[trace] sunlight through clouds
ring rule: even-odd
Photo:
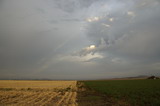
[[[0,72],[0,78],[8,78],[8,76],[12,75],[10,78],[15,78],[22,77],[34,76],[34,78],[53,78],[53,76],[58,79],[65,78],[63,79],[71,78],[67,76],[64,78],[65,74],[71,74],[73,73],[81,79],[85,78],[100,78],[99,76],[96,76],[99,72],[104,73],[103,77],[110,77],[114,76],[114,73],[119,73],[127,75],[151,73],[157,73],[160,75],[158,66],[160,62],[160,29],[160,0],[3,0],[0,3]],[[92,68],[91,66],[87,64],[92,64]],[[94,77],[90,74],[96,75]]]
[[[91,49],[95,49],[97,47],[94,45],[90,45],[89,49],[90,48]]]
[[[99,21],[100,19],[100,17],[90,17],[92,18],[87,18],[87,21],[90,22]]]
[[[102,23],[102,25],[108,28],[112,27],[108,24],[106,24]]]
[[[128,16],[130,16],[134,18],[136,15],[134,12],[130,11],[127,12]]]
[[[110,18],[109,21],[112,22],[114,21],[114,18]]]

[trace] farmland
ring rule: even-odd
[[[77,96],[76,89],[77,91],[76,84],[78,82],[74,81],[25,81],[3,80],[1,81],[0,82],[0,105],[4,105],[11,106],[9,105],[16,106],[27,106],[31,105],[38,106],[48,106],[52,105],[61,106],[68,106],[68,105],[72,106],[76,106],[77,105],[76,100],[76,94]]]
[[[78,106],[76,105],[83,106],[159,106],[160,104],[160,80],[146,80],[143,79],[139,80],[109,80],[97,81],[99,80],[91,81],[39,81],[11,80],[1,80],[0,83],[0,106],[30,106],[28,105],[35,106]]]
[[[160,80],[110,80],[106,81],[84,81],[80,82],[83,83],[88,90],[85,91],[80,99],[82,100],[81,102],[85,101],[84,99],[86,94],[90,95],[91,97],[88,99],[89,98],[85,98],[92,101],[90,103],[97,100],[97,101],[105,102],[104,104],[114,105],[139,106],[159,106],[160,104]],[[92,90],[97,92],[91,92]],[[93,102],[92,105],[93,103],[95,104],[97,102]],[[102,95],[99,95],[100,94]],[[103,98],[103,101],[102,100]]]

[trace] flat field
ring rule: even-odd
[[[119,102],[124,102],[121,104],[132,106],[160,106],[160,80],[109,80],[105,81],[82,81],[88,89],[97,91],[98,92],[102,94],[104,94],[107,96],[104,98],[110,98],[110,100],[117,101],[117,104],[121,103]]]
[[[27,81],[5,80],[1,80],[0,83],[0,105],[15,106],[55,106],[75,106],[77,105],[76,100],[77,93],[76,90],[77,90],[76,85],[77,81]]]

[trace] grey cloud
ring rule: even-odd
[[[109,4],[111,4],[107,6],[113,6],[115,2],[118,8],[113,8],[108,12],[110,13],[104,13],[100,11],[94,15],[90,17],[92,22],[87,22],[86,30],[86,34],[88,38],[88,39],[93,42],[91,43],[96,45],[96,48],[92,50],[84,49],[81,50],[75,53],[80,56],[84,56],[91,53],[94,55],[94,53],[103,53],[103,55],[107,57],[105,58],[96,60],[92,59],[88,62],[92,61],[95,61],[102,65],[98,66],[103,68],[101,71],[106,68],[108,71],[104,70],[104,72],[114,72],[120,75],[121,71],[123,76],[125,71],[126,74],[134,72],[133,73],[133,75],[138,73],[141,74],[145,74],[158,73],[158,70],[153,67],[152,64],[160,63],[160,48],[159,43],[160,35],[159,37],[160,31],[159,32],[160,23],[160,19],[159,10],[160,12],[159,4],[160,6],[159,1],[156,0],[152,1],[147,0],[141,1],[135,1],[131,0],[127,2],[123,1],[118,2],[116,1],[114,2],[110,1],[104,3]],[[96,20],[92,20],[94,17],[98,17],[100,19]],[[120,63],[118,61],[114,61],[117,57],[121,62]],[[99,4],[96,4],[97,8],[101,8]],[[115,19],[112,21],[108,20],[111,18]],[[102,40],[102,38],[104,42],[102,46]],[[90,7],[91,9],[94,7]],[[124,64],[120,64],[124,62]]]
[[[85,0],[20,0],[16,0],[12,1],[8,0],[1,0],[0,3],[0,78],[36,78],[69,79],[69,78],[76,79],[86,79],[118,77],[156,73],[159,75],[158,68],[160,61],[160,45],[159,47],[160,33],[160,17],[159,13],[160,9],[160,2],[157,0],[127,0]],[[90,45],[95,45],[95,48],[90,47]]]
[[[97,52],[101,52],[106,50],[107,46],[107,45],[104,39],[102,37],[98,45],[91,45],[87,47],[73,53],[73,55],[84,56],[86,56],[88,54],[92,54],[93,55]]]
[[[64,0],[56,0],[52,3],[55,3],[55,6],[63,10],[64,11],[71,13],[75,12],[76,10],[76,12],[81,10],[79,9],[88,8],[91,4],[92,6],[92,2],[93,3],[97,0],[68,0],[67,2]]]
[[[54,24],[56,24],[60,21],[52,20],[48,20],[49,23]]]
[[[160,33],[158,29],[160,24],[158,20],[160,19],[160,15],[158,13],[160,9],[158,4],[157,6],[153,5],[155,1],[151,4],[150,8],[148,8],[144,10],[140,10],[132,6],[132,8],[129,7],[129,8],[125,10],[126,12],[132,10],[135,14],[136,16],[132,18],[125,13],[125,14],[119,12],[122,9],[114,10],[113,8],[113,11],[111,15],[103,17],[103,18],[97,21],[89,23],[87,29],[88,29],[87,33],[88,37],[92,39],[96,44],[100,44],[100,40],[102,37],[105,41],[108,47],[108,49],[106,49],[106,52],[109,52],[116,55],[120,55],[121,54],[127,57],[138,57],[136,58],[143,57],[154,56],[157,54],[158,57],[159,55],[159,47],[158,40],[155,39],[160,39],[159,37],[159,33]],[[109,17],[116,19],[112,22],[109,22]],[[107,24],[111,26],[112,27],[107,28],[103,25]],[[129,4],[125,3],[123,4],[127,5]],[[118,11],[119,13],[117,14]]]
[[[61,21],[74,22],[81,21],[81,20],[74,18],[72,19],[62,19]]]

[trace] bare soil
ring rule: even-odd
[[[122,100],[117,100],[111,97],[108,97],[107,95],[97,92],[92,89],[86,87],[83,83],[79,82],[77,84],[77,90],[78,88],[77,95],[77,102],[79,106],[131,106],[124,101]]]

